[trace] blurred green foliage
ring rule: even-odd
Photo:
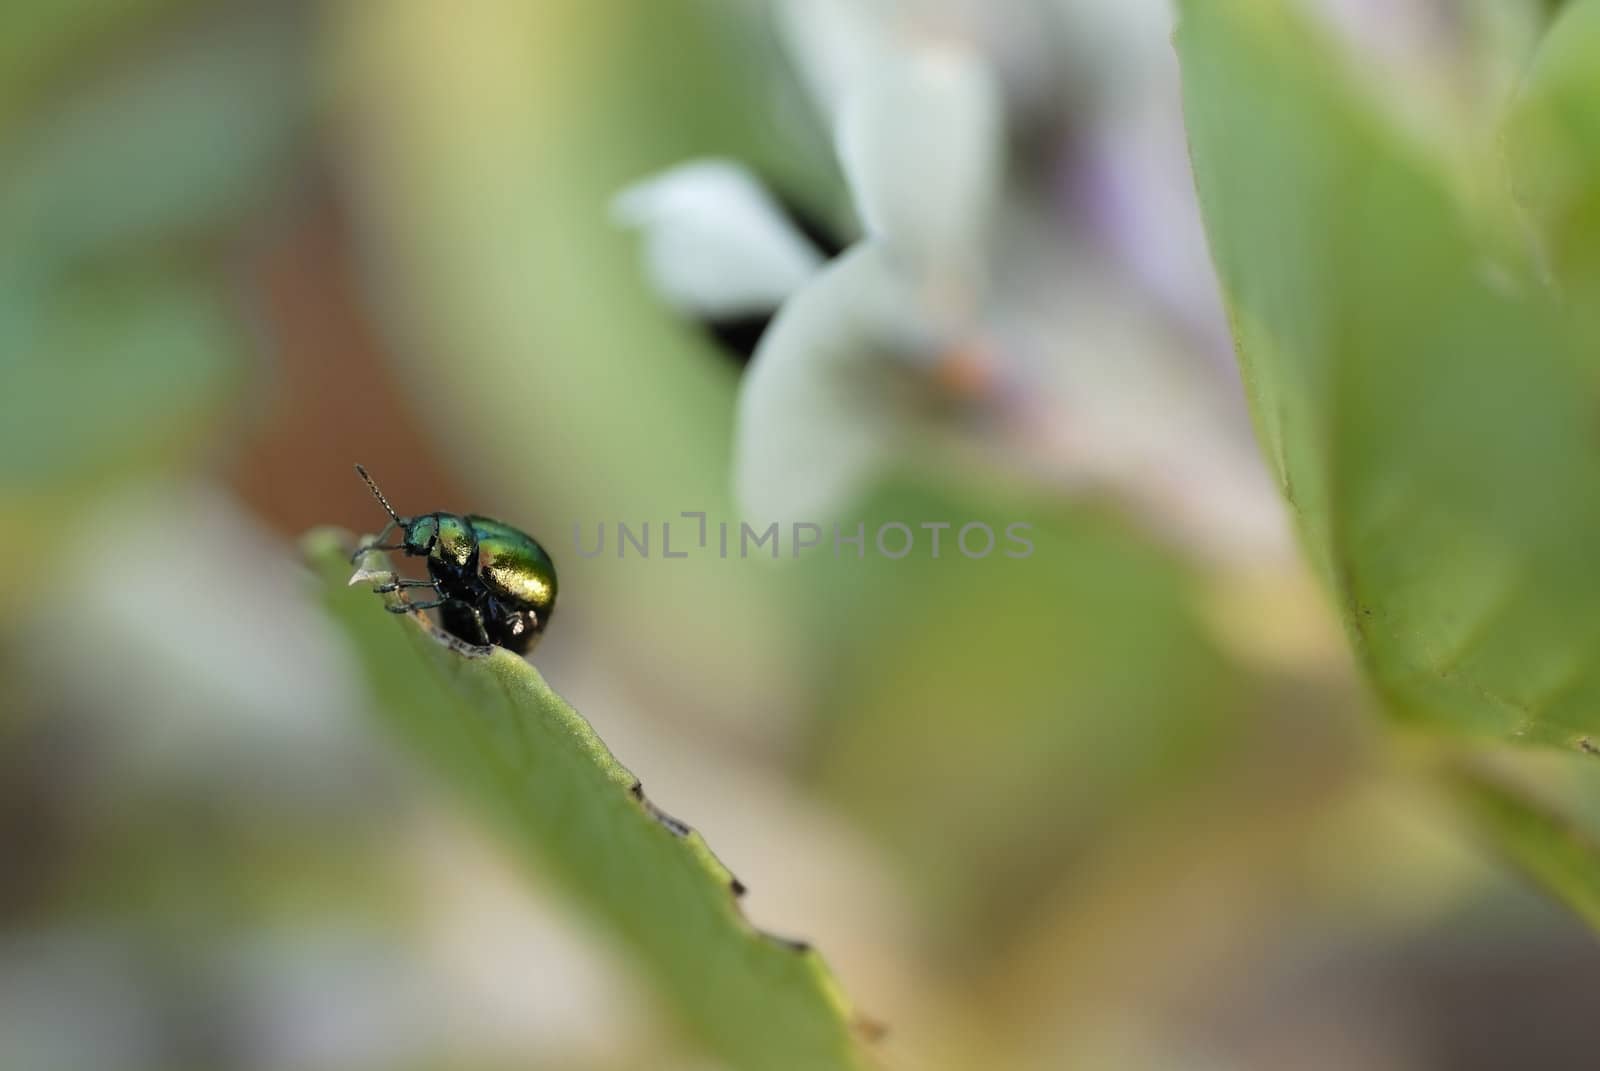
[[[66,80],[66,76],[95,58],[108,45],[120,45],[127,34],[141,32],[153,18],[192,0],[62,0],[55,2],[25,2],[7,6],[6,32],[0,36],[0,132],[10,126],[28,107]]]
[[[1567,296],[1550,292],[1528,253],[1486,236],[1513,234],[1510,202],[1468,203],[1439,161],[1431,160],[1350,87],[1331,50],[1285,4],[1186,4],[1178,37],[1196,176],[1262,443],[1357,652],[1391,712],[1423,728],[1590,751],[1600,724],[1600,680],[1593,655],[1600,638],[1600,579],[1591,562],[1600,527],[1600,442],[1595,435],[1594,338],[1579,288]],[[1513,129],[1543,131],[1546,152],[1514,163],[1519,174],[1540,176],[1530,198],[1552,223],[1558,268],[1582,220],[1588,185],[1581,152],[1550,144],[1553,129],[1573,130],[1557,107],[1574,35],[1593,25],[1591,4],[1559,22]],[[1509,804],[1477,808],[1517,860],[1592,920],[1592,887],[1600,859],[1552,836],[1530,808],[1514,819]]]
[[[868,532],[902,517],[953,518],[937,559],[927,553],[889,568],[844,556],[813,567],[831,653],[813,759],[821,786],[903,861],[946,955],[983,960],[1029,926],[1065,875],[1220,763],[1253,722],[1247,675],[1218,650],[1198,619],[1196,578],[1186,565],[1102,504],[1063,507],[1018,494],[904,479],[879,491],[861,512]],[[984,522],[1004,541],[1008,524],[1022,524],[1034,551],[1027,558],[967,558],[957,547],[958,528]]]
[[[1489,772],[1467,766],[1449,777],[1456,797],[1466,813],[1515,865],[1520,866],[1563,900],[1593,928],[1600,932],[1600,845],[1591,832],[1560,813],[1559,809]]]
[[[1442,172],[1347,86],[1325,46],[1278,3],[1187,6],[1179,35],[1197,179],[1263,444],[1353,642],[1395,713],[1432,726],[1570,747],[1600,727],[1600,680],[1592,654],[1600,635],[1600,581],[1590,559],[1600,528],[1600,455],[1594,434],[1594,377],[1585,336],[1517,251],[1479,240],[1503,228],[1474,220]]]
[[[250,355],[238,314],[240,299],[218,275],[239,220],[279,185],[308,113],[300,25],[288,8],[190,26],[152,37],[153,62],[101,73],[41,107],[31,122],[0,125],[5,163],[0,169],[0,421],[0,509],[9,521],[32,510],[72,510],[84,495],[141,472],[182,467],[206,439],[246,379]],[[58,24],[89,32],[81,20]],[[70,413],[72,434],[59,434]],[[59,25],[42,17],[38,28]]]
[[[1505,132],[1505,156],[1513,185],[1537,231],[1554,280],[1569,306],[1594,329],[1600,300],[1600,208],[1600,90],[1600,5],[1586,0],[1568,7],[1547,35],[1529,73]]]

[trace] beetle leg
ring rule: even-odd
[[[385,609],[389,612],[399,614],[405,614],[438,607],[451,600],[440,599],[432,602],[417,603],[403,602],[391,605],[386,605]]]
[[[397,579],[391,582],[370,589],[375,593],[383,594],[409,588],[430,588],[437,590],[436,582],[432,580]]]
[[[483,647],[489,647],[493,646],[492,642],[489,637],[481,610],[467,601],[458,599],[453,601],[465,607],[471,612]]]

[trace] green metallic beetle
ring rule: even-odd
[[[438,607],[444,630],[471,644],[502,646],[518,654],[526,653],[546,628],[554,607],[558,590],[555,565],[540,544],[524,532],[488,517],[437,512],[405,518],[397,514],[362,465],[355,467],[391,519],[373,541],[358,548],[354,558],[372,550],[402,550],[406,555],[425,558],[430,580],[397,579],[374,590],[384,592],[430,587],[438,598],[419,604],[404,600],[388,609],[401,614]],[[383,541],[397,526],[404,535],[400,544],[385,545]]]

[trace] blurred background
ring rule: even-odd
[[[298,537],[319,524],[371,533],[385,519],[350,468],[365,462],[401,512],[482,511],[529,530],[560,566],[561,610],[533,660],[667,809],[695,826],[746,885],[753,921],[816,944],[863,1015],[886,1026],[884,1065],[903,1068],[1450,1069],[1593,1066],[1600,953],[1574,921],[1506,875],[1407,770],[1406,745],[1384,738],[1257,458],[1189,182],[1169,12],[1160,0],[735,3],[729,0],[19,2],[0,18],[0,515],[12,542],[0,602],[0,1068],[22,1071],[437,1068],[708,1069],[608,934],[503,851],[374,727],[366,683],[299,560]],[[908,139],[910,162],[994,171],[962,272],[900,288],[869,316],[828,290],[823,258],[873,232],[873,197],[895,197],[859,160],[920,119],[915,99],[836,151],[850,98],[877,73],[927,49],[956,50],[990,89],[987,143]],[[1484,101],[1502,98],[1554,5],[1521,0],[1329,0],[1316,6],[1366,81],[1430,139],[1465,138]],[[818,554],[780,561],[575,554],[574,528],[748,515],[737,473],[782,505],[788,478],[771,456],[829,491],[783,521],[1032,524],[1028,559]],[[738,241],[778,225],[780,206],[806,223],[815,252],[783,287],[718,306],[743,280]],[[706,158],[738,172],[737,190],[690,182],[682,199],[638,184]],[[793,442],[854,442],[863,426],[905,432],[848,458]],[[936,171],[900,168],[907,200]],[[756,378],[781,363],[794,376],[775,391]],[[1549,758],[1546,778],[1572,780],[1571,760]]]

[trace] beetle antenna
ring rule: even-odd
[[[403,523],[401,519],[363,466],[357,462],[355,469],[380,503],[396,523]]]

